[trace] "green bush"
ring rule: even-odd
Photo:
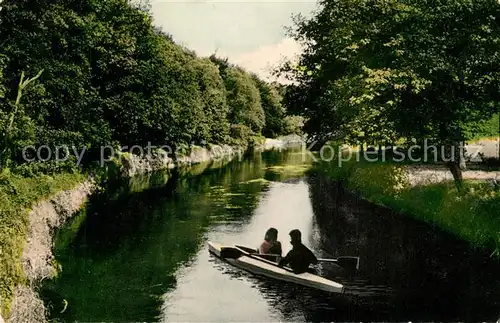
[[[232,124],[230,130],[230,137],[233,139],[232,144],[239,145],[245,145],[249,143],[250,139],[250,138],[253,134],[252,130],[247,126],[239,124]]]
[[[304,118],[300,116],[296,116],[292,115],[293,116],[286,116],[284,121],[283,130],[282,129],[283,134],[299,134],[299,135],[303,133],[304,121],[305,123]]]
[[[466,135],[469,139],[471,141],[487,138],[496,138],[499,136],[500,128],[499,120],[500,116],[499,114],[495,114],[490,120],[469,126],[466,129]]]

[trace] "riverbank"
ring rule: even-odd
[[[358,304],[369,304],[370,309],[377,308],[363,318],[362,314],[348,321],[372,320],[375,316],[378,321],[393,322],[414,321],[429,322],[433,321],[452,322],[463,322],[496,321],[499,313],[498,302],[500,295],[499,282],[497,278],[500,267],[500,259],[490,257],[490,253],[470,247],[470,243],[448,232],[444,232],[439,227],[394,211],[389,208],[369,202],[358,193],[343,187],[340,182],[321,175],[311,175],[308,179],[310,196],[314,207],[315,220],[321,231],[318,235],[327,257],[335,257],[345,255],[357,255],[361,260],[358,275],[362,280],[362,289],[356,282],[356,278],[346,283],[347,292],[359,294]],[[366,297],[373,297],[373,302],[368,301]]]
[[[53,245],[52,238],[53,230],[61,226],[84,205],[88,197],[97,188],[92,180],[85,180],[69,190],[61,190],[51,197],[36,204],[28,215],[29,220],[27,240],[23,250],[21,259],[23,274],[25,281],[15,286],[11,313],[9,318],[9,322],[42,322],[45,317],[45,309],[43,301],[39,298],[36,289],[43,280],[53,278],[57,273],[56,264],[52,249]]]
[[[324,162],[315,165],[314,171],[323,173],[350,191],[355,192],[365,199],[373,203],[385,206],[400,214],[404,214],[419,220],[429,223],[454,234],[468,242],[474,247],[485,249],[493,255],[500,257],[500,219],[497,214],[500,209],[500,192],[486,180],[500,177],[500,172],[470,171],[464,172],[465,186],[464,192],[457,191],[450,172],[444,168],[431,166],[411,165],[406,165],[384,162],[371,163],[366,161],[351,160],[338,167],[338,163],[334,161],[329,163]]]
[[[64,224],[67,219],[84,206],[88,198],[98,186],[87,174],[79,173],[71,174],[43,175],[27,178],[18,175],[3,173],[0,178],[0,238],[1,243],[0,264],[0,298],[2,315],[9,318],[8,322],[45,322],[45,309],[35,290],[41,280],[53,278],[57,273],[52,252],[52,235],[54,230]],[[181,156],[175,164],[171,158],[157,153],[153,156],[141,158],[134,156],[123,156],[110,165],[106,176],[122,176],[129,177],[163,169],[182,168],[190,168],[198,164],[208,168],[211,161],[230,160],[242,155],[247,150],[240,146],[222,146],[212,145],[207,148],[193,147],[188,155]],[[281,149],[289,140],[285,137],[281,139],[267,139],[256,149],[261,150]]]
[[[49,198],[58,192],[72,189],[80,182],[84,181],[85,177],[81,174],[60,174],[52,176],[43,175],[27,178],[7,172],[3,172],[0,176],[0,244],[1,248],[0,257],[0,299],[2,307],[2,314],[8,313],[15,287],[16,286],[27,282],[26,277],[21,260],[25,243],[30,235],[30,209],[38,202]]]
[[[259,322],[282,321],[303,321],[302,316],[280,316],[267,302],[257,285],[245,283],[248,278],[257,283],[264,282],[259,278],[254,278],[236,269],[239,279],[226,270],[231,268],[211,257],[206,250],[206,240],[253,245],[271,225],[279,228],[283,235],[294,228],[300,228],[305,240],[313,228],[307,185],[301,176],[293,177],[279,169],[303,165],[299,146],[290,149],[247,154],[240,163],[237,158],[220,168],[209,168],[197,177],[198,166],[186,168],[184,173],[165,171],[152,173],[150,182],[156,183],[153,189],[140,190],[149,175],[136,177],[117,184],[110,183],[107,190],[93,195],[84,209],[56,234],[55,255],[63,270],[54,280],[44,282],[40,292],[48,309],[52,308],[49,318],[55,322],[154,322],[247,321],[255,318],[257,312]],[[189,300],[177,308],[177,296]],[[280,303],[294,293],[288,293],[276,301]],[[157,186],[164,178],[169,178],[167,185]],[[241,311],[241,303],[254,305]],[[271,292],[276,289],[276,282],[270,282]],[[64,300],[68,301],[66,311],[62,312]],[[235,292],[245,297],[234,298]],[[268,316],[268,308],[276,314]]]

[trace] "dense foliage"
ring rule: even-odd
[[[14,287],[23,281],[20,258],[28,226],[27,211],[32,204],[61,189],[68,189],[83,179],[82,173],[74,170],[76,165],[91,166],[99,159],[102,147],[142,147],[167,145],[179,151],[190,145],[221,144],[248,145],[261,136],[278,136],[288,131],[299,132],[299,128],[285,127],[282,121],[288,117],[281,104],[283,89],[277,92],[274,86],[220,57],[203,58],[175,43],[169,35],[153,25],[148,0],[135,0],[130,3],[126,0],[2,0],[0,6],[0,252],[0,297],[3,314],[7,314]],[[77,153],[84,157],[77,165]],[[35,158],[44,162],[26,162]],[[61,163],[56,158],[68,159]]]
[[[466,130],[466,137],[471,139],[471,141],[482,139],[491,138],[498,138],[500,131],[500,114],[496,114],[490,119],[483,122],[474,123],[469,125],[469,126]]]
[[[175,148],[181,145],[212,143],[230,143],[247,144],[253,136],[276,136],[283,133],[282,121],[285,117],[280,95],[272,85],[221,58],[202,58],[173,42],[170,36],[152,25],[152,19],[143,1],[132,5],[125,0],[91,1],[5,0],[0,11],[0,40],[1,46],[0,67],[0,96],[5,99],[0,104],[0,133],[7,149],[2,160],[4,167],[12,161],[23,163],[22,148],[29,145],[54,147],[64,145],[87,149],[86,162],[92,161],[101,146],[116,145],[126,146],[168,145]],[[28,80],[41,72],[40,77],[23,90],[22,99],[15,105],[22,71]],[[46,150],[42,158],[49,158]],[[35,157],[32,150],[28,158]],[[13,120],[10,130],[8,124]]]
[[[313,138],[323,142],[335,138],[354,144],[366,143],[393,144],[400,138],[419,141],[427,139],[446,148],[449,155],[461,142],[471,139],[472,129],[500,111],[500,57],[497,52],[500,39],[500,6],[496,0],[475,1],[461,0],[423,1],[409,0],[321,0],[319,9],[311,19],[298,18],[292,35],[306,47],[297,64],[283,67],[297,83],[286,95],[287,108],[306,117],[305,131]],[[457,169],[460,160],[456,158],[449,166],[457,179],[461,178]]]

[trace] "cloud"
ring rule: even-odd
[[[283,60],[293,60],[299,56],[302,50],[301,46],[297,42],[290,38],[284,38],[278,43],[271,45],[262,46],[253,51],[229,57],[230,62],[238,65],[247,70],[255,73],[265,80],[270,81],[277,81],[281,83],[289,83],[291,82],[281,77],[279,78],[272,76],[272,69],[276,68]],[[225,56],[222,54],[218,56]]]

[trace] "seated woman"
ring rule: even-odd
[[[282,249],[281,244],[277,239],[278,239],[278,230],[274,228],[269,228],[266,233],[264,240],[259,248],[258,252],[261,254],[269,254],[278,255],[281,257],[282,253]]]

